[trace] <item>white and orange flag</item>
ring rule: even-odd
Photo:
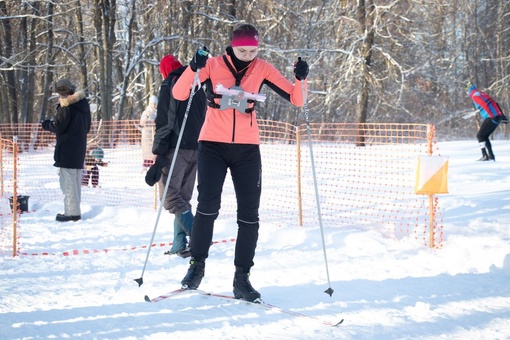
[[[423,155],[418,157],[416,176],[415,193],[418,194],[444,194],[448,193],[448,157],[442,156],[435,156]]]

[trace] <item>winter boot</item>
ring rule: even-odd
[[[170,254],[177,254],[182,257],[189,257],[190,255],[189,248],[186,252],[187,246],[187,237],[191,235],[191,231],[193,222],[193,213],[189,209],[184,212],[175,214],[174,223],[174,239],[170,250]],[[186,256],[181,256],[184,254],[189,254]]]
[[[186,275],[181,282],[181,287],[184,289],[196,290],[200,284],[203,277],[204,277],[205,267],[205,262],[196,259],[192,257],[190,260],[190,266],[188,270]]]
[[[187,247],[181,250],[176,253],[177,255],[183,258],[186,258],[191,256],[191,251],[190,247]]]
[[[488,160],[490,160],[495,161],[495,157],[493,151],[492,152],[492,147],[487,147]]]
[[[482,149],[481,147],[482,157],[477,161],[488,161],[490,160],[485,147],[483,147]]]
[[[233,290],[235,299],[240,299],[245,300],[251,302],[256,302],[260,301],[260,297],[261,297],[260,293],[253,288],[249,280],[249,274],[250,276],[249,268],[237,267],[236,268],[235,276],[233,282]]]

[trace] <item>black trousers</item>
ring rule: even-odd
[[[479,143],[485,142],[485,147],[487,150],[489,158],[495,158],[492,150],[492,146],[490,140],[490,136],[495,130],[498,126],[501,120],[501,115],[492,119],[488,118],[484,120],[476,136]]]
[[[258,239],[259,219],[258,210],[259,212],[262,180],[262,171],[260,150],[258,145],[244,144],[234,144],[210,142],[200,142],[198,157],[198,204],[192,229],[191,242],[191,254],[196,259],[203,260],[207,258],[213,236],[214,222],[218,216],[221,205],[222,191],[228,168],[231,174],[237,201],[237,219],[238,229],[236,242],[234,263],[236,267],[251,268],[254,264],[253,260]]]

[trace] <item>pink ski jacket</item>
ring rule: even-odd
[[[206,141],[239,144],[260,144],[259,128],[256,119],[256,110],[250,113],[240,112],[232,107],[222,110],[209,106],[207,110],[205,120],[199,136],[199,141]],[[289,81],[273,66],[263,59],[255,58],[250,64],[239,86],[246,92],[258,94],[263,84],[269,82],[286,94],[290,95],[290,102],[294,105],[299,107],[304,105],[303,91],[301,82],[296,79],[294,85]],[[235,78],[223,59],[223,56],[209,58],[204,68],[200,69],[199,74],[200,83],[206,82],[213,92],[217,84],[221,84],[224,88],[230,88],[235,85]],[[173,88],[173,95],[175,99],[182,100],[188,99],[195,74],[188,66]],[[307,81],[304,79],[305,96],[307,92]],[[214,98],[216,104],[220,104],[220,99]],[[226,55],[229,62],[233,64],[230,56]],[[253,107],[254,103],[250,103],[248,108]]]

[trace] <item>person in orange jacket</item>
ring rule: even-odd
[[[265,99],[264,95],[259,93],[263,85],[266,85],[295,106],[303,106],[307,89],[308,64],[302,59],[294,64],[295,83],[290,82],[270,63],[257,57],[259,49],[259,32],[253,24],[241,23],[234,27],[230,44],[224,55],[208,58],[208,52],[204,49],[198,51],[173,88],[173,96],[179,100],[186,100],[190,94],[190,89],[198,72],[198,82],[207,84],[208,110],[199,136],[198,173],[198,203],[192,229],[191,256],[189,268],[181,283],[183,289],[197,289],[204,277],[205,263],[213,237],[214,223],[219,214],[222,190],[227,171],[230,170],[235,190],[237,202],[237,219],[238,229],[235,249],[233,290],[235,298],[251,301],[258,301],[262,295],[251,286],[249,278],[258,238],[262,172],[259,131],[256,118],[256,103]]]

